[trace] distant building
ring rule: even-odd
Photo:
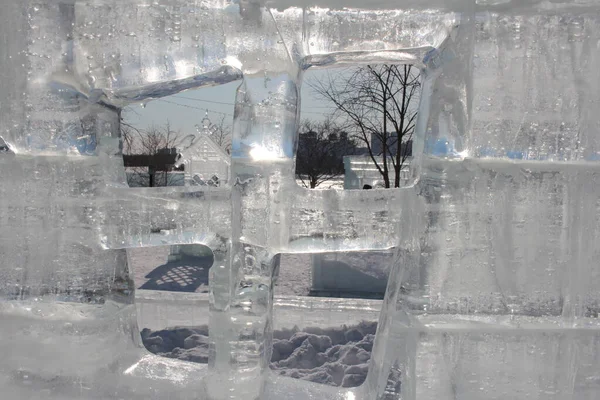
[[[384,182],[383,177],[366,149],[359,155],[344,156],[344,189],[362,189],[367,185],[373,188],[384,187]],[[404,186],[410,182],[412,178],[410,165],[412,160],[412,139],[405,142],[403,151],[406,157],[400,172],[400,187]],[[371,148],[374,154],[380,154],[375,157],[379,165],[383,165],[382,149],[382,145],[380,141],[372,137],[371,142]],[[395,173],[391,159],[388,156],[387,161],[391,183],[393,184]],[[393,144],[390,149],[390,152],[395,153],[397,144]]]
[[[344,189],[363,189],[366,184],[373,188],[377,188],[384,187],[384,182],[383,177],[377,168],[375,164],[369,155],[344,156]],[[411,171],[410,164],[413,157],[408,157],[405,161],[400,172],[400,186],[406,186],[411,180]],[[394,181],[395,173],[391,162],[388,158],[388,168],[390,171],[389,176],[392,186]],[[377,157],[379,166],[383,164],[382,157]]]
[[[371,135],[370,143],[373,154],[377,155],[381,155],[383,152],[383,144],[380,137],[375,136]],[[396,153],[398,143],[397,138],[397,132],[391,132],[387,134],[388,139],[387,141],[388,149],[388,153],[392,154]],[[412,140],[404,140],[403,142],[403,146],[402,153],[408,153],[407,156],[412,156]]]
[[[182,168],[176,167],[178,156],[177,149],[173,148],[164,148],[159,150],[154,154],[127,154],[123,156],[124,165],[127,177],[127,182],[130,187],[148,187],[171,186],[184,186],[183,177]]]
[[[198,133],[193,135],[192,144],[184,150],[185,159],[180,161],[182,149],[162,149],[153,155],[124,155],[128,183],[130,187],[182,186],[219,186],[229,181],[230,156],[205,134]]]
[[[205,186],[203,185],[216,186],[226,183],[229,179],[230,165],[230,155],[228,154],[206,134],[198,133],[193,141],[192,145],[185,150],[185,159],[183,163],[184,167],[185,181],[185,186]]]

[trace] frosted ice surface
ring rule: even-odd
[[[152,1],[132,0],[4,1],[0,15],[0,327],[0,385],[6,399],[419,399],[597,399],[600,395],[599,327],[600,177],[600,112],[600,9],[598,1],[380,0],[369,2],[326,0],[318,2],[277,0],[265,6],[260,0]],[[296,186],[293,174],[301,75],[306,68],[385,62],[412,63],[420,69],[423,82],[414,147],[414,184],[402,189],[362,191],[307,191]],[[396,249],[366,382],[357,389],[339,389],[273,376],[268,367],[272,345],[273,272],[279,253]],[[127,189],[119,142],[121,107],[194,88],[237,81],[241,81],[236,96],[230,185],[218,188]],[[152,357],[141,349],[125,248],[201,242],[212,248],[216,260],[211,270],[209,363],[207,367]]]

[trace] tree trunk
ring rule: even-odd
[[[382,144],[382,150],[383,172],[383,176],[384,180],[385,188],[390,188],[389,169],[387,163],[387,144],[388,146],[387,139],[388,139],[387,132],[387,118],[386,114],[387,108],[387,97],[385,93],[385,88],[383,88],[384,93],[383,96],[383,121]]]
[[[390,188],[390,185],[389,172],[386,167],[386,170],[384,172],[384,182],[385,188]],[[387,159],[386,161],[384,157],[384,162],[387,162]]]
[[[411,66],[404,65],[404,80],[405,84],[402,85],[402,100],[400,112],[400,126],[397,135],[396,162],[396,167],[397,167],[395,179],[395,187],[400,187],[400,172],[402,168],[403,161],[402,146],[402,139],[404,135],[404,126],[405,122],[406,114],[408,110],[408,105],[406,101],[407,91],[407,87],[406,83],[410,76]]]
[[[149,179],[149,187],[155,187],[155,171],[154,167],[150,166],[148,169]]]

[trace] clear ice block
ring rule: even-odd
[[[181,0],[6,1],[0,13],[0,196],[0,387],[8,399],[162,399],[173,396],[183,399],[450,399],[529,398],[591,400],[599,396],[598,328],[599,170],[600,51],[600,3],[594,1],[407,0],[400,3],[323,0],[316,7],[306,1]],[[293,171],[302,74],[307,68],[372,63],[411,63],[421,71],[422,84],[411,171],[414,184],[401,189],[338,192],[302,190],[295,185]],[[268,371],[273,327],[273,283],[279,253],[390,250],[394,253],[366,383],[356,389],[331,388],[274,376]],[[121,107],[186,90],[237,81],[230,184],[216,189],[164,188],[156,191],[126,188],[119,140]],[[210,307],[211,356],[208,367],[157,358],[142,351],[136,324],[133,289],[125,255],[127,247],[205,243],[216,256],[211,272]]]

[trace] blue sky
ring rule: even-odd
[[[195,125],[199,125],[208,110],[208,117],[214,123],[220,122],[222,117],[225,116],[225,122],[230,125],[233,119],[233,113],[236,90],[242,81],[237,81],[224,85],[188,91],[164,98],[151,101],[144,105],[133,105],[125,109],[124,117],[127,122],[139,128],[145,128],[153,124],[162,125],[168,120],[175,131],[180,130],[182,134],[187,134],[195,131]],[[306,83],[302,87],[301,91],[302,107],[301,105],[302,119],[309,118],[315,120],[322,120],[330,110],[328,104],[316,98]],[[322,76],[326,72],[322,70],[310,70],[305,73],[304,80],[305,82],[316,77]]]

